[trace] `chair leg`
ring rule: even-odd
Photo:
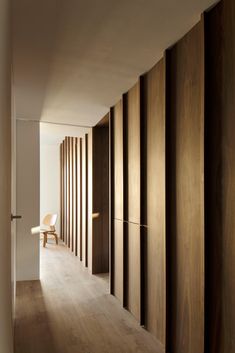
[[[47,239],[47,233],[46,232],[42,233],[44,234],[43,245],[43,247],[46,247]]]
[[[56,242],[57,246],[58,244],[58,236],[55,232],[54,234]]]

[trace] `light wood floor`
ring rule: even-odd
[[[15,353],[132,353],[159,353],[160,349],[157,345],[157,341],[147,331],[140,327],[133,317],[126,310],[122,309],[118,301],[112,296],[108,294],[108,275],[92,276],[84,269],[79,260],[75,257],[61,244],[57,246],[50,244],[45,249],[41,247],[41,281],[18,282],[17,286],[15,340]]]

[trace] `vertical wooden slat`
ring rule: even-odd
[[[63,150],[62,152],[63,145],[61,142],[60,147],[60,230],[59,235],[60,233],[60,238],[63,239],[63,215],[62,211],[63,199],[63,190],[62,186],[63,182],[63,171],[62,173],[63,167],[63,163],[62,156]]]
[[[168,186],[171,206],[169,222],[170,226],[171,267],[170,288],[170,324],[169,349],[170,353],[204,353],[204,347],[204,211],[204,28],[202,20],[181,40],[168,52],[168,67],[170,79],[167,91],[169,95],[169,113],[170,141],[170,168],[171,182]]]
[[[66,171],[67,176],[66,180],[67,198],[66,206],[67,210],[66,209],[67,219],[67,244],[69,248],[70,246],[70,138],[68,137],[66,137],[67,145],[66,154],[67,156]]]
[[[235,150],[235,140],[234,136],[235,126],[235,110],[234,106],[235,88],[235,8],[233,0],[225,0],[220,2],[210,11],[205,14],[206,41],[205,45],[206,55],[206,89],[205,96],[206,100],[205,149],[205,207],[206,239],[206,311],[205,315],[206,323],[206,339],[205,352],[212,353],[230,353],[235,352],[235,282],[234,278],[235,258]]]
[[[73,196],[74,194],[73,199],[73,250],[76,257],[77,255],[77,139],[75,136],[73,139]]]
[[[88,235],[87,233],[88,239],[88,267],[91,273],[94,273],[93,268],[93,255],[94,251],[93,246],[93,221],[92,217],[93,209],[93,177],[93,167],[92,158],[93,148],[92,144],[93,138],[93,129],[91,129],[88,134],[87,147],[87,220],[88,230],[87,228]]]
[[[76,225],[77,233],[77,254],[79,257],[81,261],[82,259],[82,169],[81,171],[82,166],[81,161],[82,163],[81,152],[81,139],[77,137],[76,148],[76,170],[77,190],[77,195],[76,202],[77,200],[76,213],[76,221],[77,227]]]
[[[87,156],[88,148],[87,149],[88,141],[88,136],[86,133],[84,137],[82,140],[82,174],[83,172],[82,179],[82,207],[83,211],[82,220],[82,230],[83,228],[82,235],[83,233],[82,242],[82,253],[83,253],[82,257],[84,265],[84,266],[88,267],[88,218],[87,220],[88,212],[88,204],[87,200],[88,196],[87,193],[88,183],[87,176],[88,160]]]
[[[109,251],[110,257],[109,257],[110,279],[110,294],[114,295],[114,281],[115,283],[114,276],[114,200],[115,196],[114,191],[114,182],[115,184],[114,175],[114,162],[115,164],[114,155],[114,144],[115,146],[114,137],[114,110],[113,106],[110,110],[109,129],[109,223],[110,229],[109,234],[110,232],[109,239]]]
[[[140,82],[139,82],[131,89],[130,89],[127,95],[127,117],[128,121],[127,142],[128,164],[128,220],[127,218],[128,224],[128,278],[127,303],[127,307],[134,316],[140,321],[141,311],[141,295],[140,291],[141,285],[141,269],[140,246],[140,218],[141,214],[140,205],[140,194],[141,190],[140,171],[140,155],[141,157],[140,148]]]
[[[165,143],[165,114],[166,110],[165,91],[165,59],[163,59],[145,76],[145,109],[147,120],[147,212],[147,226],[146,230],[147,234],[146,239],[146,277],[145,324],[147,329],[156,336],[164,349],[166,345],[166,210],[166,203],[165,182],[166,178]]]
[[[114,136],[113,144],[114,168],[113,172],[114,178],[114,185],[113,187],[115,196],[113,201],[114,205],[114,217],[113,250],[113,257],[114,269],[113,276],[114,280],[113,287],[113,293],[121,302],[123,305],[124,295],[124,288],[123,284],[124,278],[124,265],[123,263],[124,259],[123,255],[124,247],[123,249],[124,226],[124,208],[123,201],[124,197],[123,190],[123,104],[122,100],[117,103],[113,109],[113,130]]]

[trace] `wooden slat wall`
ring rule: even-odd
[[[61,230],[62,239],[65,243],[75,255],[82,259],[82,198],[81,200],[82,192],[82,139],[74,137],[66,137],[61,146],[60,160],[61,164],[61,210],[60,214],[61,218]]]
[[[168,141],[170,145],[170,183],[169,187],[170,201],[170,214],[167,220],[170,225],[170,260],[171,264],[170,271],[170,334],[169,338],[170,346],[169,351],[173,353],[204,353],[204,347],[204,226],[204,90],[204,24],[202,20],[181,40],[167,53],[169,76],[168,96],[169,122],[168,126],[170,137]]]
[[[77,254],[82,262],[82,140],[81,138],[77,138],[76,145],[76,172],[77,186],[76,207],[76,212],[77,216],[76,220],[77,240]]]
[[[87,219],[88,211],[87,213],[88,201],[87,189],[88,181],[88,174],[87,170],[88,166],[88,155],[87,157],[88,149],[88,135],[86,134],[84,138],[82,140],[82,191],[83,189],[82,196],[82,259],[84,266],[88,267],[88,223]]]
[[[109,270],[109,127],[108,126],[95,126],[92,130],[92,169],[92,184],[93,212],[94,214],[99,213],[99,217],[93,219],[93,223],[92,256],[93,260],[92,265],[92,273],[107,273]]]
[[[93,173],[92,152],[92,148],[93,132],[92,130],[88,133],[87,152],[87,183],[88,181],[87,188],[87,217],[88,225],[87,223],[88,250],[87,248],[88,254],[88,267],[91,273],[93,273],[93,221],[92,217],[93,209]]]
[[[140,207],[140,194],[141,190],[140,179],[140,174],[141,170],[140,165],[140,99],[140,84],[139,82],[127,93],[127,117],[126,115],[127,122],[126,126],[127,130],[127,159],[128,169],[126,182],[128,183],[127,200],[127,219],[124,220],[128,222],[128,242],[127,265],[128,270],[127,285],[127,307],[134,316],[140,321],[141,310],[140,303],[141,299],[140,286],[141,261],[140,254],[140,218],[141,214]]]
[[[124,266],[123,262],[124,242],[124,207],[123,202],[124,198],[123,187],[123,162],[124,164],[123,155],[123,103],[121,99],[116,105],[113,109],[112,120],[113,118],[113,138],[114,142],[113,151],[114,162],[113,169],[113,186],[114,194],[112,195],[113,199],[114,209],[114,220],[111,220],[114,222],[113,247],[114,251],[113,256],[113,264],[114,268],[113,277],[113,293],[121,302],[123,305],[124,295],[124,288],[123,284],[124,278]]]
[[[206,300],[205,304],[206,316],[206,353],[230,353],[235,352],[235,284],[234,276],[235,262],[235,141],[234,135],[235,129],[235,108],[234,104],[235,90],[235,9],[234,0],[227,0],[221,2],[205,15],[206,43],[206,110],[205,157],[206,179],[205,211],[206,231]]]
[[[166,343],[166,191],[166,147],[165,149],[166,105],[165,89],[166,83],[166,68],[165,59],[163,59],[145,76],[145,110],[147,121],[147,226],[147,242],[145,258],[146,258],[146,286],[145,309],[145,324],[147,329],[155,335],[165,349]]]

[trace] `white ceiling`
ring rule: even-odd
[[[108,109],[120,99],[121,95],[131,87],[137,80],[138,76],[150,69],[161,57],[165,49],[173,44],[189,30],[199,19],[202,12],[212,4],[215,0],[39,0],[13,0],[13,63],[16,118],[77,124],[85,126],[93,126],[107,113]]]
[[[61,125],[41,122],[40,125],[40,145],[42,146],[55,145],[59,145],[64,140],[65,136],[76,137],[82,137],[87,133],[88,133],[90,129],[86,128],[76,127],[78,126]]]

